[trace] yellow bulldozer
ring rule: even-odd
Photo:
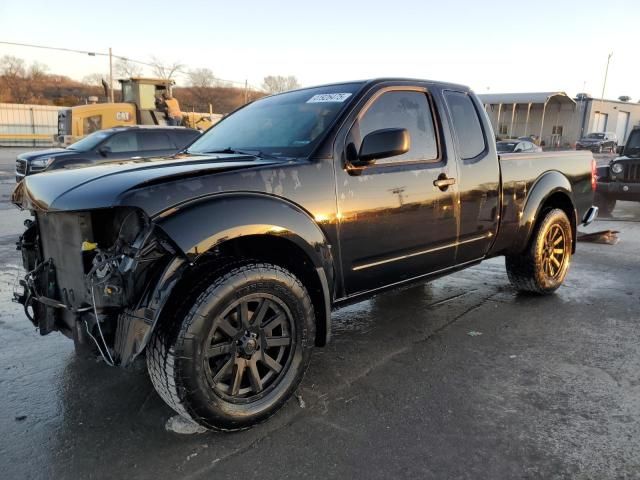
[[[95,102],[58,110],[58,131],[54,138],[57,143],[67,145],[95,131],[117,126],[140,125],[166,125],[165,113],[158,109],[158,100],[175,85],[173,80],[154,78],[134,77],[120,80],[122,100],[120,103],[99,103]],[[183,112],[182,126],[205,130],[221,119],[222,115],[212,113],[210,106],[210,111],[206,113],[196,112]]]

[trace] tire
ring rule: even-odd
[[[315,320],[312,302],[303,284],[290,272],[276,265],[252,262],[224,268],[201,283],[176,311],[176,315],[163,319],[150,340],[147,365],[152,383],[163,400],[180,415],[209,429],[230,431],[246,429],[267,419],[286,403],[301,381],[310,361],[315,335]]]
[[[509,279],[513,286],[520,291],[529,292],[543,295],[552,293],[561,286],[566,276],[570,263],[572,248],[572,228],[566,213],[558,208],[546,212],[535,228],[529,246],[520,255],[506,256],[506,267]]]
[[[594,198],[594,203],[599,209],[599,214],[606,217],[610,216],[615,208],[617,201],[616,199],[604,195],[600,193],[596,192]]]

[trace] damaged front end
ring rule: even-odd
[[[67,212],[51,212],[34,210],[35,219],[25,221],[26,228],[17,245],[22,254],[26,274],[20,283],[21,289],[14,293],[15,300],[23,305],[26,314],[42,335],[58,331],[73,339],[79,351],[99,353],[109,365],[127,366],[143,349],[170,289],[165,285],[175,283],[176,272],[186,263],[164,232],[151,221],[142,210],[129,206],[89,211]],[[158,291],[159,284],[166,286]]]

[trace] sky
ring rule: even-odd
[[[640,50],[638,43],[640,1],[636,0],[541,0],[528,2],[479,0],[419,1],[338,1],[306,2],[302,0],[224,2],[196,0],[178,2],[137,0],[100,2],[74,1],[6,0],[0,1],[0,40],[104,52],[111,46],[115,54],[148,62],[153,55],[167,63],[177,61],[189,68],[209,68],[220,78],[260,86],[265,75],[295,75],[303,86],[384,76],[402,76],[455,82],[471,86],[478,93],[545,91],[586,92],[600,98],[608,54],[613,51],[604,98],[630,95],[633,101],[640,101]],[[78,79],[91,73],[109,72],[106,58],[12,46],[0,44],[0,56],[11,55],[47,64],[50,72]]]

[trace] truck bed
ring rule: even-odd
[[[500,228],[491,254],[499,254],[511,246],[521,227],[527,204],[536,206],[541,204],[540,199],[535,199],[535,204],[530,202],[530,193],[537,182],[543,181],[547,175],[562,176],[566,178],[566,185],[571,194],[576,210],[576,222],[579,223],[593,202],[593,192],[591,182],[591,174],[593,155],[590,151],[557,151],[540,153],[522,154],[500,154],[499,160],[502,188],[502,200]]]

